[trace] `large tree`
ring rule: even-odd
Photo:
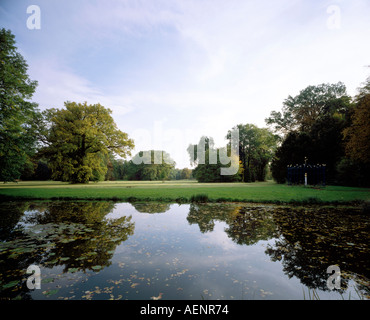
[[[124,157],[130,155],[130,151],[134,146],[133,140],[129,139],[127,134],[118,129],[111,115],[111,110],[103,107],[99,104],[89,105],[86,103],[65,102],[65,109],[49,109],[44,112],[46,127],[43,141],[46,145],[41,152],[49,159],[50,166],[53,178],[76,183],[86,183],[95,176],[103,176],[107,171],[107,158],[109,153],[115,154]]]
[[[37,125],[40,115],[36,104],[30,101],[37,87],[37,82],[30,80],[27,72],[28,66],[21,54],[17,52],[14,35],[9,30],[1,29],[0,32],[0,180],[7,181],[12,181],[19,178],[24,167],[35,150],[37,138]]]
[[[348,124],[349,120],[345,113],[341,114],[337,113],[333,115],[327,114],[319,118],[314,122],[309,130],[305,131],[292,131],[288,133],[274,155],[271,166],[272,175],[275,180],[280,183],[284,183],[287,175],[287,165],[303,164],[305,158],[307,158],[309,164],[326,164],[326,182],[333,183],[337,182],[336,171],[337,166],[344,156],[343,130]]]
[[[282,112],[272,112],[270,118],[266,119],[266,123],[274,126],[275,131],[285,134],[284,135],[283,141],[277,150],[271,165],[271,169],[274,179],[280,183],[284,183],[287,173],[287,165],[294,164],[302,164],[307,156],[309,164],[326,164],[326,174],[327,182],[332,183],[339,183],[337,167],[345,155],[344,151],[343,130],[351,124],[351,115],[353,108],[352,99],[346,93],[346,89],[343,83],[339,82],[336,84],[323,84],[316,86],[310,86],[301,91],[296,97],[288,97],[283,104]],[[340,169],[343,171],[343,164]]]
[[[322,84],[315,86],[309,86],[304,89],[295,97],[289,96],[283,103],[282,111],[272,111],[269,118],[265,119],[267,125],[273,126],[274,130],[281,133],[286,134],[294,130],[303,131],[308,131],[318,118],[326,114],[332,114],[336,112],[342,112],[344,107],[348,104],[351,98],[347,95],[345,85],[341,82],[334,84]]]
[[[233,130],[237,129],[239,132],[239,157],[244,169],[243,174],[243,181],[248,182],[254,182],[255,180],[264,181],[266,174],[267,166],[273,155],[277,146],[278,136],[274,135],[268,128],[260,128],[252,124],[238,124]],[[229,131],[227,135],[227,139],[231,139],[231,131]]]
[[[231,152],[230,145],[225,148],[214,148],[214,141],[212,137],[203,136],[200,139],[199,143],[195,145],[190,144],[187,149],[190,159],[191,164],[196,166],[193,170],[192,175],[200,182],[233,182],[242,180],[243,167],[237,155]],[[232,174],[224,174],[221,172],[237,163],[236,172]],[[224,161],[230,162],[225,165]]]
[[[365,83],[364,86],[359,89],[359,93],[355,98],[356,105],[353,111],[352,118],[352,123],[350,127],[344,129],[344,137],[346,141],[346,151],[347,157],[353,160],[361,162],[361,163],[370,164],[370,92],[370,76]]]

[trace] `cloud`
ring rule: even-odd
[[[81,76],[77,75],[75,71],[55,60],[47,60],[43,59],[40,61],[33,61],[30,64],[29,73],[31,79],[37,79],[38,85],[36,92],[33,97],[33,101],[37,102],[41,110],[48,108],[63,108],[64,102],[69,101],[84,103],[85,101],[91,104],[99,103],[112,110],[115,117],[124,116],[132,110],[131,101],[124,96],[105,95],[103,92],[87,79]]]
[[[200,240],[200,242],[206,245],[212,246],[216,246],[225,251],[234,250],[238,248],[238,246],[229,238],[224,229],[225,229],[226,223],[222,222],[217,222],[216,220],[215,225],[213,231],[205,234],[203,236]]]
[[[327,9],[333,1],[316,2],[300,0],[261,1],[189,0],[185,1],[163,0],[130,0],[94,1],[62,2],[40,0],[42,27],[37,34],[19,26],[19,4],[16,10],[8,5],[5,11],[9,13],[7,23],[18,32],[22,50],[30,67],[30,78],[40,81],[34,99],[42,108],[61,107],[66,100],[101,104],[112,109],[114,118],[120,129],[129,133],[132,138],[141,131],[152,140],[146,143],[138,141],[138,148],[157,147],[154,137],[156,124],[162,123],[169,136],[181,133],[181,154],[179,145],[167,139],[164,148],[174,149],[172,156],[178,164],[187,162],[185,151],[188,143],[196,143],[202,135],[212,136],[220,146],[228,130],[239,123],[253,123],[261,127],[272,110],[279,110],[284,99],[289,95],[295,95],[307,86],[322,83],[344,81],[352,95],[357,86],[366,79],[368,69],[362,67],[368,64],[369,42],[365,40],[369,26],[370,3],[365,0],[336,2],[341,14],[341,29],[330,29],[327,25],[328,16]]]

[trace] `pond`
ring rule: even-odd
[[[369,236],[370,217],[356,208],[326,207],[296,207],[234,203],[214,204],[119,203],[100,202],[2,202],[0,210],[0,299],[71,300],[92,300],[125,299],[134,300],[227,299],[248,300],[275,299],[370,299]],[[37,284],[26,271],[31,264],[40,268],[40,288],[29,289],[29,284]],[[340,268],[340,278],[329,282],[337,287],[330,291],[327,281],[332,274],[326,271],[331,264]]]

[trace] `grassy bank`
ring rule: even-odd
[[[156,182],[120,181],[91,183],[86,185],[49,181],[44,182],[38,181],[31,181],[27,182],[0,184],[0,197],[3,201],[8,199],[67,200],[105,200],[130,201],[155,201],[188,202],[199,200],[206,201],[233,201],[275,203],[352,203],[358,201],[370,200],[370,189],[335,186],[328,186],[320,188],[280,185],[273,182],[243,183],[198,183],[194,181],[176,181]]]

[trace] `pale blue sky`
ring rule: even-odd
[[[217,145],[224,145],[227,130],[240,123],[253,123],[261,127],[272,110],[280,110],[283,100],[310,85],[344,82],[350,95],[355,95],[357,87],[369,76],[370,54],[370,0],[319,1],[299,0],[279,0],[275,1],[219,0],[135,0],[111,1],[1,0],[0,5],[0,26],[9,29],[15,34],[18,48],[29,64],[29,76],[40,83],[33,100],[43,109],[53,107],[61,108],[64,101],[99,103],[113,110],[113,116],[119,128],[135,140],[137,147],[135,151],[162,148],[169,152],[180,168],[190,165],[185,149],[189,143],[196,143],[202,135],[213,136]],[[28,5],[38,5],[41,11],[41,30],[29,30],[26,26]]]

